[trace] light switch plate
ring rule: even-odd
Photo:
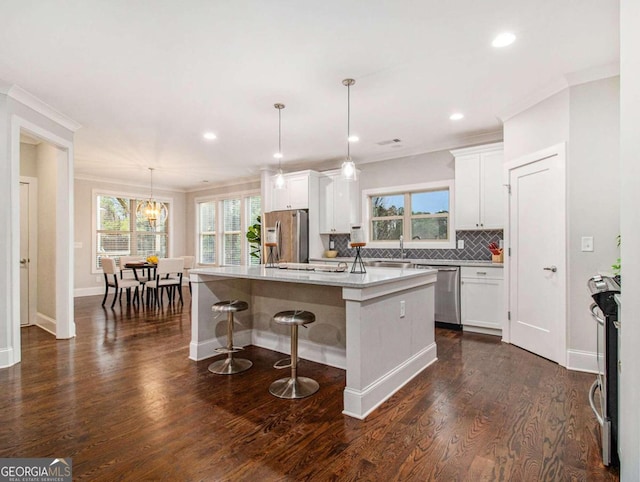
[[[460,239],[462,240],[457,240],[457,249],[464,249],[464,240]]]
[[[584,252],[593,252],[594,250],[594,246],[593,237],[591,236],[583,236],[581,239],[581,250]]]

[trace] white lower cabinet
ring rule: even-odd
[[[503,271],[503,267],[461,267],[461,309],[462,323],[464,331],[474,332],[497,335],[501,335],[504,315]]]

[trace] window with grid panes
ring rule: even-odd
[[[369,196],[370,210],[371,214],[369,232],[371,242],[382,241],[399,240],[401,235],[404,239],[427,244],[434,241],[450,240],[450,225],[449,221],[450,203],[449,189],[434,189],[421,191]]]
[[[171,211],[170,203],[165,203],[169,214],[166,220],[153,226],[145,219],[136,217],[137,204],[146,200],[120,196],[97,194],[96,199],[96,238],[95,269],[101,269],[100,257],[112,257],[118,264],[120,256],[135,256],[146,257],[152,255],[167,257],[168,253],[168,221]]]
[[[201,264],[213,264],[217,262],[216,249],[216,201],[200,202],[198,206],[199,218],[199,248],[198,252],[199,256],[198,262]]]
[[[198,263],[203,264],[235,265],[248,264],[259,264],[260,260],[251,255],[251,249],[246,237],[246,233],[250,225],[256,223],[261,211],[261,199],[259,195],[253,195],[249,194],[209,200],[198,201],[197,206],[199,221],[199,240]]]

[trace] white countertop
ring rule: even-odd
[[[406,258],[401,260],[398,258],[363,258],[364,262],[377,260],[386,261],[405,261],[420,265],[439,266],[489,267],[503,268],[503,263],[494,263],[490,260],[463,260],[441,259],[432,259]],[[346,262],[350,268],[353,262],[354,258],[350,257],[324,258],[310,258],[310,262],[316,262],[320,261],[325,262]],[[370,270],[368,266],[366,270]]]
[[[367,267],[367,272],[363,274],[353,274],[349,272],[352,264],[348,264],[348,271],[342,273],[326,272],[319,272],[274,268],[267,268],[263,265],[257,266],[233,266],[190,269],[190,275],[198,275],[249,279],[297,283],[354,288],[365,288],[414,278],[429,277],[436,274],[436,270],[420,269],[407,269]],[[191,276],[191,282],[198,282],[197,277]]]

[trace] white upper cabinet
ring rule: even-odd
[[[503,195],[504,191],[502,176],[504,154],[502,142],[488,145],[461,149],[451,151],[455,158],[455,226],[457,230],[478,230],[503,229],[505,220]]]
[[[359,200],[359,183],[356,181],[348,181],[342,178],[340,171],[325,171],[320,179],[320,203],[319,201],[320,214],[319,218],[320,224],[320,234],[328,234],[349,233],[352,224],[359,224],[360,203]]]
[[[270,206],[265,206],[265,212],[282,210],[297,209],[309,209],[309,191],[311,171],[294,173],[284,175],[285,181],[284,189],[276,189],[275,184],[275,176],[270,179]]]

